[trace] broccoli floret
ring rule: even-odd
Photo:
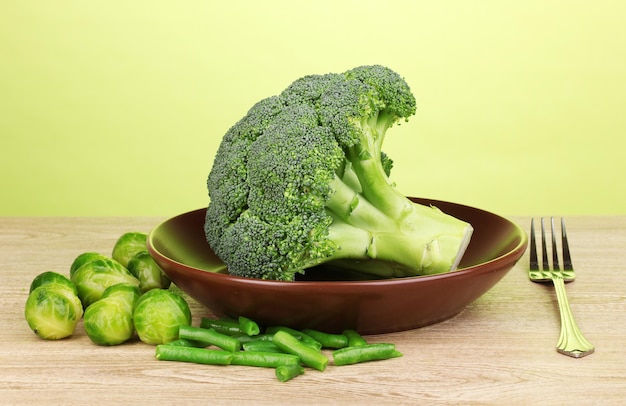
[[[207,183],[210,198],[204,227],[207,241],[218,257],[224,261],[233,275],[263,279],[292,281],[295,275],[320,264],[333,264],[329,269],[345,268],[382,277],[401,277],[446,272],[455,269],[468,244],[472,229],[471,225],[441,212],[436,208],[415,204],[398,191],[389,177],[394,162],[381,149],[387,129],[415,114],[415,99],[406,81],[390,68],[376,65],[358,67],[347,72],[305,76],[295,81],[281,93],[258,102],[245,116],[227,131],[217,152]]]

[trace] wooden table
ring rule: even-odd
[[[304,375],[286,383],[277,382],[271,369],[232,366],[220,367],[159,361],[154,359],[154,347],[136,341],[115,347],[99,347],[90,342],[80,324],[72,338],[54,342],[41,340],[29,328],[22,316],[30,282],[40,272],[51,270],[67,274],[74,258],[84,251],[95,251],[110,255],[115,240],[126,231],[150,231],[162,218],[8,218],[0,218],[0,252],[3,286],[0,304],[0,404],[80,404],[198,404],[247,402],[251,404],[299,402],[307,404],[336,403],[349,404],[376,403],[425,404],[448,403],[549,404],[588,403],[621,404],[626,397],[626,274],[623,256],[626,245],[626,217],[574,217],[568,219],[568,233],[578,280],[566,286],[574,315],[589,340],[596,345],[596,353],[577,360],[557,353],[555,347],[560,330],[555,293],[551,287],[529,282],[527,275],[528,255],[496,286],[453,319],[421,329],[367,338],[370,342],[387,341],[395,343],[404,356],[388,361],[340,367],[329,366],[324,373],[308,369]],[[195,323],[210,313],[190,299]],[[527,229],[530,218],[512,217]]]

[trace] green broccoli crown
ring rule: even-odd
[[[227,131],[217,152],[207,183],[210,199],[205,222],[205,232],[208,242],[218,257],[226,263],[231,274],[262,279],[293,280],[294,276],[308,268],[325,262],[347,258],[358,259],[378,257],[378,249],[372,245],[373,232],[397,233],[400,222],[404,221],[413,204],[393,189],[388,177],[393,161],[380,150],[387,128],[415,113],[415,99],[406,82],[395,71],[377,65],[359,67],[340,74],[309,75],[295,81],[280,94],[260,101],[239,121]]]

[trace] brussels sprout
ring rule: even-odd
[[[170,290],[158,289],[152,289],[141,296],[136,305],[133,316],[135,328],[140,339],[145,343],[155,345],[168,343],[178,338],[178,330],[181,325],[191,325],[191,314],[190,309],[185,299]]]
[[[30,287],[29,292],[30,293],[38,287],[47,284],[57,284],[65,286],[69,288],[77,295],[77,289],[74,283],[66,276],[56,272],[50,271],[46,271],[36,276],[31,283]]]
[[[147,251],[141,251],[131,258],[127,267],[131,274],[137,278],[140,282],[140,287],[143,292],[157,288],[166,289],[170,286],[171,282],[162,269],[158,266],[156,262]]]
[[[91,261],[86,263],[76,270],[72,279],[76,286],[78,291],[78,295],[82,302],[85,308],[100,299],[105,289],[111,286],[121,283],[127,283],[132,285],[139,286],[139,282],[128,270],[115,260],[106,258]]]
[[[125,283],[118,283],[120,284],[113,285],[105,289],[103,292],[100,300],[107,299],[119,299],[128,304],[131,311],[131,313],[136,304],[137,300],[141,297],[142,293],[140,289],[137,285]]]
[[[141,291],[137,286],[123,283],[108,287],[103,293],[101,299],[92,304],[85,310],[84,317],[84,327],[87,334],[91,341],[99,345],[117,345],[123,343],[131,338],[135,332],[133,321],[133,312],[135,304],[141,295]]]
[[[80,300],[73,290],[65,284],[53,283],[46,283],[37,287],[30,292],[25,305],[25,318],[30,328],[40,337],[44,339],[53,340],[64,338],[72,335],[78,322],[81,318],[83,314],[83,308]]]
[[[83,325],[89,339],[94,343],[100,345],[116,345],[124,343],[132,337],[134,333],[134,327],[131,313],[125,311],[126,305],[120,300],[102,300],[102,299],[88,306],[84,314],[84,320]]]
[[[128,232],[119,237],[114,246],[112,253],[112,258],[117,261],[125,267],[127,266],[132,257],[136,255],[138,252],[147,250],[147,234],[139,232]]]
[[[107,257],[99,253],[93,252],[86,252],[77,256],[74,260],[70,267],[70,278],[73,278],[74,273],[83,265],[94,260],[99,259],[107,259]]]

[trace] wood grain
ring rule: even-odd
[[[307,370],[304,375],[286,383],[277,382],[271,369],[230,366],[216,367],[157,361],[154,357],[154,348],[137,341],[114,347],[99,347],[89,341],[80,324],[72,338],[54,342],[43,341],[30,331],[23,315],[29,284],[38,273],[48,270],[67,273],[74,258],[82,252],[94,251],[109,255],[118,236],[127,231],[150,231],[162,218],[20,218],[0,217],[0,253],[3,285],[0,303],[0,404],[148,404],[241,403],[366,404],[580,404],[621,404],[626,396],[626,282],[623,255],[626,244],[626,217],[576,217],[568,219],[568,233],[578,279],[567,286],[571,307],[579,325],[589,340],[596,345],[596,353],[581,359],[570,358],[555,352],[559,326],[556,298],[551,287],[530,282],[526,274],[527,254],[499,284],[453,319],[426,328],[367,338],[372,342],[393,341],[405,356],[388,361],[341,367],[329,366],[325,372]],[[209,312],[189,298],[195,323]],[[529,218],[513,217],[527,229]]]

